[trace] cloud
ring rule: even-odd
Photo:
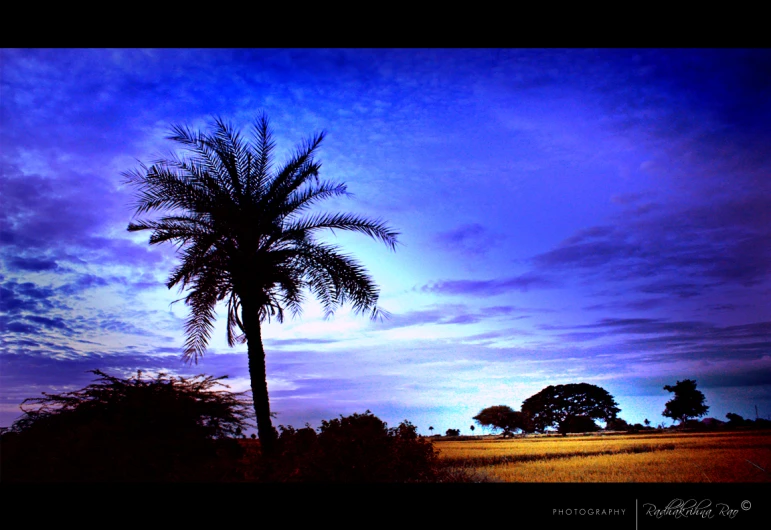
[[[550,288],[555,286],[555,282],[541,275],[533,273],[527,273],[518,276],[491,280],[447,280],[425,285],[419,289],[423,292],[447,295],[494,296],[514,291],[527,291],[531,289]]]
[[[272,347],[293,346],[301,345],[302,346],[306,345],[327,344],[339,342],[337,339],[315,338],[294,338],[290,339],[265,339],[264,342]]]
[[[371,325],[376,329],[383,330],[429,324],[447,324],[454,323],[459,324],[468,323],[468,319],[475,319],[466,313],[469,310],[463,305],[444,305],[440,306],[436,306],[430,309],[408,311],[401,313],[392,313],[389,318],[382,321],[375,322]]]
[[[53,289],[46,287],[39,287],[35,284],[31,282],[27,282],[19,283],[14,280],[9,280],[0,285],[0,311],[12,313],[16,313],[20,311],[40,311],[46,309],[51,309],[59,305],[54,303],[56,293]]]
[[[24,317],[26,320],[31,321],[46,327],[58,329],[64,331],[71,331],[69,327],[66,323],[61,317],[53,318],[42,317],[42,316],[29,315]]]
[[[391,314],[390,318],[373,324],[374,328],[382,330],[429,324],[446,325],[462,325],[473,324],[485,321],[500,319],[508,321],[528,318],[530,313],[539,310],[508,306],[479,307],[476,311],[463,304],[438,304],[429,309],[409,311],[401,313]]]
[[[489,229],[478,223],[473,223],[460,226],[456,229],[440,233],[435,236],[435,241],[443,247],[456,252],[473,255],[482,255],[488,252],[492,248],[496,246],[503,237],[493,234]]]
[[[54,270],[58,267],[56,262],[52,260],[28,258],[28,259],[16,257],[8,260],[7,264],[10,270],[15,271],[28,271],[37,272],[49,270]]]
[[[657,362],[666,361],[701,359],[706,360],[732,360],[736,361],[760,358],[768,353],[771,343],[771,322],[757,322],[748,324],[721,326],[705,321],[676,321],[660,318],[605,318],[589,324],[567,326],[557,325],[541,325],[537,328],[546,331],[569,331],[565,333],[558,333],[557,337],[563,340],[581,342],[603,339],[611,339],[616,351],[648,351]]]
[[[3,244],[0,254],[11,271],[57,271],[68,263],[77,266],[84,264],[140,265],[145,266],[156,264],[163,257],[161,252],[150,252],[146,245],[138,245],[126,236],[122,238],[107,234],[119,227],[124,234],[130,215],[126,207],[128,198],[113,188],[110,181],[67,169],[53,179],[23,171],[17,166],[3,162],[0,186],[3,190],[3,207],[0,211],[0,238]]]
[[[94,287],[102,287],[110,284],[105,278],[91,274],[80,274],[75,281],[63,285],[57,288],[57,291],[63,295],[72,296]],[[112,280],[118,283],[122,283],[122,279],[113,277]]]
[[[616,226],[597,226],[577,232],[553,249],[533,257],[534,272],[538,274],[568,272],[576,276],[626,282],[637,292],[655,294],[673,294],[682,298],[698,296],[718,286],[730,284],[750,287],[771,280],[771,196],[724,199],[710,206],[672,207],[650,219],[632,215],[624,217]]]

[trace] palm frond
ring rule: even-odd
[[[296,190],[289,195],[282,207],[282,215],[287,216],[301,212],[305,210],[314,204],[325,199],[337,196],[350,195],[347,191],[347,187],[344,183],[321,182],[317,185],[313,185],[303,189]]]
[[[183,359],[188,363],[192,362],[197,363],[199,358],[204,354],[214,326],[215,316],[216,294],[205,286],[200,284],[205,282],[198,281],[198,288],[192,290],[185,300],[191,311],[189,316],[185,323],[185,330],[186,338]]]
[[[284,229],[284,238],[298,237],[324,229],[351,231],[359,232],[381,241],[394,250],[398,241],[399,233],[389,228],[384,222],[377,220],[372,220],[353,214],[318,214],[289,223]]]
[[[303,245],[299,257],[306,275],[309,288],[321,301],[326,313],[330,314],[341,305],[350,302],[355,313],[373,311],[373,317],[380,313],[377,304],[379,296],[379,290],[364,268],[355,260],[351,257],[340,253],[338,247],[316,243]]]
[[[310,178],[318,178],[318,172],[321,166],[313,158],[315,152],[319,147],[326,133],[322,132],[304,142],[302,147],[297,149],[293,157],[281,168],[275,174],[272,178],[269,188],[262,197],[260,207],[267,209],[274,208],[284,203],[289,194],[300,187]]]
[[[253,125],[253,130],[254,142],[251,144],[255,159],[253,171],[246,173],[247,181],[247,195],[256,197],[260,195],[266,180],[271,171],[272,165],[272,155],[275,147],[267,116],[264,114],[258,118]]]

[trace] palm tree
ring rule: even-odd
[[[325,198],[347,195],[345,184],[319,180],[320,164],[314,157],[324,137],[323,131],[301,144],[286,163],[274,169],[273,154],[275,145],[266,115],[255,120],[250,140],[218,117],[207,132],[195,132],[184,126],[172,126],[168,139],[182,145],[183,155],[176,154],[123,174],[136,189],[136,216],[156,211],[161,217],[129,223],[128,231],[151,230],[149,244],[169,242],[176,245],[182,261],[170,274],[166,287],[179,286],[191,311],[185,323],[186,338],[183,359],[195,363],[205,352],[215,320],[217,302],[227,303],[227,344],[247,343],[249,370],[259,437],[265,453],[273,453],[277,433],[272,424],[266,376],[265,354],[261,334],[261,324],[273,318],[282,323],[286,310],[297,316],[307,291],[321,301],[327,317],[347,301],[356,313],[370,312],[372,319],[385,315],[377,306],[379,289],[360,264],[337,247],[317,241],[314,236],[325,229],[356,231],[379,240],[395,250],[398,234],[382,222],[351,214],[310,213],[309,208]]]

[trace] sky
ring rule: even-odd
[[[730,49],[0,49],[0,426],[9,426],[20,414],[23,399],[80,389],[94,380],[93,368],[126,378],[134,373],[227,376],[231,391],[249,390],[246,346],[227,347],[223,307],[206,353],[196,366],[182,362],[186,308],[180,292],[164,285],[177,260],[173,246],[148,245],[148,232],[128,233],[136,197],[123,174],[178,150],[167,137],[173,124],[204,130],[219,116],[245,132],[263,112],[269,118],[277,144],[276,162],[284,162],[298,145],[320,131],[327,132],[319,153],[322,179],[345,182],[351,195],[320,203],[319,211],[356,213],[384,221],[401,235],[395,251],[361,234],[334,232],[321,237],[356,257],[380,287],[379,305],[392,317],[374,322],[343,307],[329,320],[310,295],[301,316],[263,325],[270,398],[276,424],[301,426],[368,409],[393,427],[406,418],[424,434],[455,428],[467,435],[479,410],[500,403],[518,410],[524,400],[547,386],[584,382],[604,387],[616,400],[626,421],[673,425],[661,415],[671,395],[662,387],[694,378],[710,406],[708,416],[724,420],[729,411],[750,418],[771,416],[771,50]]]

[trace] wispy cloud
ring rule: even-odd
[[[450,295],[460,295],[481,296],[485,297],[494,296],[514,291],[527,291],[531,289],[541,289],[554,287],[556,282],[541,275],[531,273],[527,273],[518,276],[488,280],[446,280],[424,285],[419,289],[423,292]]]

